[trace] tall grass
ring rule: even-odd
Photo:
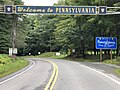
[[[21,69],[29,64],[29,62],[25,60],[21,60],[20,58],[11,58],[6,55],[0,55],[0,78],[10,74],[17,71]]]

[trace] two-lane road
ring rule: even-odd
[[[53,61],[58,65],[59,71],[59,76],[57,82],[55,86],[55,90],[120,90],[120,83],[118,84],[113,81],[110,79],[106,77],[105,76],[98,73],[88,68],[87,68],[83,65],[81,63],[69,61],[59,60],[51,60]]]
[[[0,85],[0,90],[44,90],[45,87],[48,81],[51,76],[53,69],[52,65],[50,63],[46,62],[39,61],[37,60],[32,60],[36,63],[35,64],[31,69],[20,75]]]
[[[17,77],[11,80],[0,85],[0,90],[44,90],[44,89],[47,84],[47,83],[51,76],[53,69],[52,65],[50,63],[44,62],[43,61],[46,60],[50,60],[56,63],[58,66],[59,75],[58,76],[57,81],[54,87],[54,90],[120,90],[120,86],[119,81],[117,82],[114,81],[114,78],[112,81],[111,78],[107,77],[104,75],[86,67],[80,63],[76,62],[61,60],[49,59],[33,59],[36,63],[34,67],[33,67],[28,71]],[[42,61],[40,60],[44,60]]]

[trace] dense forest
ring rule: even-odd
[[[117,37],[117,50],[114,50],[116,55],[118,55],[120,50],[120,14],[114,15],[37,15],[27,15],[29,14],[23,15],[12,15],[14,14],[9,15],[4,14],[0,14],[0,54],[7,54],[10,47],[12,47],[12,34],[13,29],[12,25],[14,21],[13,20],[13,16],[16,16],[17,18],[15,22],[16,22],[16,38],[15,47],[18,48],[18,55],[28,55],[28,53],[30,53],[37,56],[38,52],[44,53],[42,52],[56,52],[60,51],[62,52],[69,53],[70,51],[70,55],[74,55],[77,57],[81,57],[86,58],[88,52],[92,54],[97,55],[99,54],[99,50],[96,50],[95,45],[95,38],[103,36],[104,37]],[[79,6],[101,6],[116,7],[120,7],[120,0],[59,0],[58,3],[53,4],[56,5],[60,5]],[[25,5],[23,4],[25,3],[20,0],[0,0],[0,5],[11,5],[18,5]],[[111,50],[104,50],[104,55],[109,55],[110,51]],[[73,49],[75,49],[76,53],[72,53]],[[115,11],[120,11],[117,9],[115,9]]]

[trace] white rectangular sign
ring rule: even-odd
[[[57,51],[56,56],[60,56],[60,53],[58,52]]]
[[[9,48],[9,54],[10,56],[14,54],[17,54],[17,48]]]
[[[17,48],[14,48],[13,50],[13,54],[17,54]]]
[[[9,48],[9,56],[12,56],[12,48]]]

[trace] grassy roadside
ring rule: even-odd
[[[104,60],[103,63],[110,64],[112,64],[120,66],[120,61],[119,61],[115,59],[111,60]]]
[[[6,55],[0,55],[0,78],[1,78],[8,75],[21,69],[28,65],[30,63],[28,61],[20,59],[21,58],[10,58]]]
[[[111,60],[107,60],[103,61],[103,63],[108,64],[112,64],[120,66],[120,62],[119,58],[117,59]],[[117,76],[120,76],[120,68],[118,68],[113,71],[115,72]]]
[[[116,69],[114,71],[119,77],[120,75],[120,68]]]
[[[60,59],[69,60],[73,60],[72,58],[68,58],[66,54],[62,54],[58,56],[56,56],[56,52],[47,52],[45,53],[40,54],[42,55],[31,56],[33,55],[29,56],[24,56],[21,58],[47,58]],[[87,58],[89,59],[77,58],[74,59],[76,61],[91,62],[99,62],[99,59],[95,59],[100,57],[98,56],[94,57],[96,56],[92,56],[92,58],[90,57]],[[113,64],[120,65],[120,58],[119,56],[117,60],[104,60],[103,63],[109,64]]]
[[[33,55],[29,56],[22,56],[22,58],[48,58],[61,59],[67,59],[64,57],[68,56],[66,54],[62,54],[58,56],[56,56],[56,52],[48,52],[44,53],[40,54],[42,55],[31,56]]]

